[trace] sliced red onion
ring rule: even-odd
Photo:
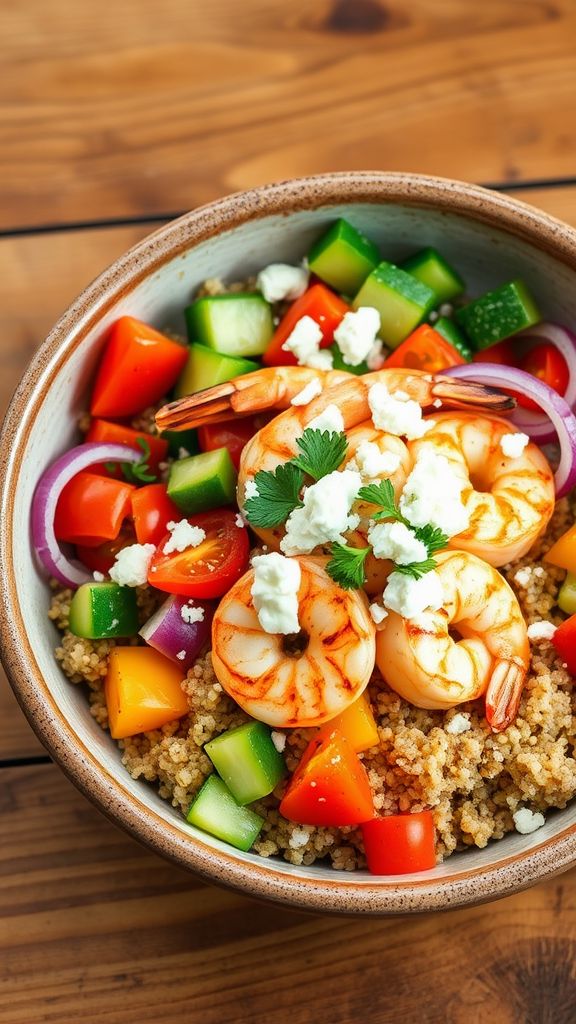
[[[65,486],[77,474],[93,465],[108,462],[137,463],[141,458],[141,453],[124,445],[94,442],[82,444],[71,449],[54,462],[43,475],[37,485],[33,498],[31,522],[33,544],[38,558],[49,574],[67,586],[76,587],[93,578],[79,563],[69,560],[61,549],[54,531],[54,524],[57,502]]]
[[[497,364],[479,363],[453,367],[442,372],[446,375],[475,381],[479,383],[512,390],[527,395],[538,404],[554,426],[560,446],[560,461],[555,474],[555,482],[557,497],[561,497],[570,491],[576,484],[576,417],[564,399],[542,381],[523,370]]]
[[[547,322],[543,322],[515,336],[511,341],[527,343],[526,351],[543,343],[552,343],[565,360],[569,371],[569,380],[564,399],[570,408],[574,409],[576,402],[576,336],[565,327]],[[551,443],[555,440],[556,434],[547,415],[518,406],[512,416],[514,424],[533,439],[541,444]]]
[[[140,630],[140,636],[151,646],[181,666],[185,672],[193,664],[209,637],[214,609],[211,603],[179,596],[171,595]],[[183,606],[191,611],[199,609],[203,610],[203,619],[189,622],[182,617]]]

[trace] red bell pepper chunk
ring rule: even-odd
[[[428,373],[437,373],[451,366],[465,364],[466,360],[461,355],[447,340],[429,325],[425,324],[419,327],[402,342],[383,363],[384,368],[400,368],[421,370]]]
[[[158,401],[175,383],[188,358],[188,349],[163,335],[148,325],[134,318],[126,316],[116,321],[112,328],[97,374],[92,394],[91,414],[100,417],[122,417],[134,415]]]
[[[330,346],[333,342],[334,331],[350,308],[342,299],[323,284],[315,283],[290,306],[277,327],[267,349],[262,358],[266,366],[297,365],[297,360],[291,352],[283,350],[282,346],[292,332],[296,324],[302,317],[307,316],[316,321],[322,330],[323,338],[320,344],[321,348]]]
[[[158,475],[159,471],[159,464],[167,458],[168,450],[168,442],[158,436],[142,431],[138,431],[124,425],[97,418],[92,420],[90,427],[85,439],[88,442],[97,442],[121,444],[131,447],[140,452],[144,459],[144,450],[137,440],[145,441],[149,447],[149,455],[146,461],[151,474]],[[92,472],[98,471],[118,479],[123,479],[122,468],[118,465],[112,472],[104,466],[97,468],[91,467]]]
[[[473,353],[472,362],[488,363],[492,363],[500,365],[517,366],[518,361],[516,356],[513,342],[507,338],[505,340]]]
[[[367,774],[359,758],[343,735],[335,729],[326,734],[321,733],[310,742],[290,781],[280,806],[280,813],[290,820],[303,824],[335,827],[358,824],[371,818],[374,812],[371,789]]]
[[[83,471],[75,475],[64,488],[57,503],[54,526],[57,539],[87,546],[95,547],[118,536],[124,519],[130,512],[130,496],[135,488],[130,484],[87,471]]]
[[[371,873],[381,875],[402,874],[422,871],[434,868],[436,861],[433,817],[429,810],[417,813],[396,815],[373,819],[363,823],[361,827],[368,866]]]
[[[576,614],[574,614],[560,625],[552,637],[552,642],[558,653],[572,675],[576,677]]]
[[[106,576],[114,564],[117,553],[123,548],[136,543],[137,539],[132,526],[127,519],[117,537],[106,541],[96,547],[76,545],[76,552],[79,559],[84,566],[92,572],[98,572]]]
[[[238,470],[241,453],[245,445],[259,429],[253,416],[239,419],[233,419],[214,424],[207,424],[198,428],[198,438],[201,451],[206,452],[225,447],[229,452],[234,465]]]
[[[137,542],[141,544],[151,543],[157,546],[168,533],[167,523],[171,521],[179,522],[182,518],[182,513],[168,496],[166,484],[156,483],[144,486],[134,491],[131,496],[131,507]]]

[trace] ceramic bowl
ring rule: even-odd
[[[364,873],[338,873],[325,866],[300,867],[240,852],[188,826],[179,813],[142,781],[133,781],[122,766],[116,745],[91,718],[83,689],[69,684],[53,658],[58,634],[47,618],[48,590],[33,561],[27,524],[34,487],[42,471],[76,440],[75,426],[109,325],[121,314],[131,314],[160,327],[183,328],[182,311],[193,289],[208,277],[243,278],[272,261],[298,262],[324,228],[338,216],[348,217],[391,257],[399,260],[418,247],[437,244],[447,259],[454,262],[477,294],[517,275],[525,279],[549,319],[576,323],[576,231],[513,199],[467,184],[413,175],[351,172],[291,181],[234,195],[188,214],[157,231],[120,258],[95,281],[65,313],[38,352],[17,391],[7,415],[0,444],[1,514],[0,554],[3,661],[19,701],[37,735],[73,782],[115,823],[160,854],[212,881],[238,889],[247,894],[321,912],[390,914],[444,909],[501,897],[569,867],[576,858],[576,801],[565,810],[548,813],[545,827],[530,835],[511,834],[487,847],[456,854],[433,870],[416,875],[380,878]]]

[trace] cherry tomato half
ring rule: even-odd
[[[531,349],[519,364],[520,368],[541,380],[562,396],[566,393],[569,381],[569,369],[565,359],[555,346],[550,343],[544,343]],[[517,395],[518,403],[525,408],[541,412],[541,407],[530,398],[522,395]]]
[[[431,869],[436,864],[433,817],[430,811],[426,810],[418,813],[394,815],[370,820],[361,825],[368,866],[371,873],[381,875],[410,873]]]
[[[201,451],[206,452],[224,447],[228,450],[234,466],[238,469],[240,456],[245,445],[259,429],[253,416],[224,421],[216,424],[207,424],[198,428],[198,438]]]
[[[513,344],[507,339],[486,348],[475,352],[472,358],[472,362],[494,363],[500,365],[517,366],[517,359]]]
[[[163,548],[171,535],[167,534],[159,544],[150,564],[148,581],[152,586],[167,592],[189,597],[212,598],[222,596],[246,570],[249,557],[249,542],[247,529],[236,524],[237,513],[227,509],[220,509],[189,517],[190,524],[202,528],[207,536],[198,546],[187,548],[183,551],[164,554]]]
[[[163,540],[167,531],[167,523],[172,520],[179,521],[182,517],[181,512],[167,495],[167,486],[163,483],[153,483],[137,489],[131,494],[131,508],[137,542],[141,544],[150,543],[157,545]]]

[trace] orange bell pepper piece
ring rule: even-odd
[[[569,572],[576,573],[576,524],[560,537],[544,556],[544,560],[554,565],[568,570]]]
[[[105,541],[115,539],[119,534],[124,519],[130,512],[130,496],[135,489],[133,485],[88,471],[80,471],[64,486],[57,503],[54,524],[55,534],[58,540],[94,547],[101,545]]]
[[[115,740],[156,729],[169,722],[184,716],[189,710],[187,699],[180,685],[185,674],[182,668],[152,648],[120,646],[111,650],[105,688],[105,694],[111,734]]]
[[[434,329],[428,325],[424,324],[419,327],[400,344],[384,362],[383,368],[400,368],[421,370],[430,373],[437,373],[451,366],[464,364],[467,362],[456,349]]]
[[[85,442],[96,442],[122,444],[135,449],[144,460],[144,450],[138,441],[145,442],[149,448],[149,455],[146,461],[149,468],[149,473],[157,476],[159,472],[159,464],[167,458],[168,452],[168,441],[158,436],[142,431],[138,431],[124,425],[102,419],[94,418],[91,423],[85,438]],[[123,479],[122,468],[119,464],[112,471],[105,466],[91,467],[91,472],[100,472],[115,478]]]
[[[371,789],[366,771],[345,737],[337,730],[333,729],[325,735],[321,733],[311,741],[290,781],[279,809],[283,816],[298,823],[334,827],[358,824],[372,818],[374,813]]]
[[[292,352],[283,350],[283,345],[292,332],[296,324],[302,317],[307,316],[318,323],[322,331],[323,337],[319,348],[327,347],[332,344],[334,331],[350,308],[342,299],[323,284],[315,283],[305,293],[293,302],[278,325],[262,359],[265,366],[296,365],[297,361]]]
[[[335,729],[344,736],[353,750],[357,753],[362,752],[378,745],[379,737],[376,724],[369,699],[365,692],[343,711],[321,729],[323,735]]]

